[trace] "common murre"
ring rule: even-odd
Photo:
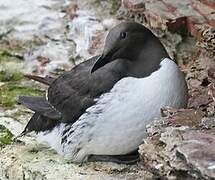
[[[38,140],[46,143],[60,154],[74,162],[81,162],[89,160],[91,158],[95,160],[103,160],[128,163],[136,159],[135,155],[129,154],[138,149],[138,147],[146,135],[145,126],[156,118],[160,116],[160,109],[165,106],[169,106],[177,108],[186,107],[187,101],[187,88],[183,73],[179,69],[177,65],[170,59],[165,49],[157,37],[149,30],[140,24],[132,22],[123,22],[112,29],[107,36],[103,52],[101,56],[94,57],[74,67],[71,71],[67,72],[56,79],[44,78],[33,76],[29,77],[49,85],[47,97],[31,97],[21,96],[18,101],[35,112],[23,132],[23,134],[33,131],[37,133]]]

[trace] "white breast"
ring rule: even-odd
[[[160,108],[167,106],[175,107],[176,108],[185,107],[187,103],[187,88],[183,74],[172,60],[165,58],[161,63],[160,69],[149,76],[145,78],[136,78],[130,77],[124,78],[115,84],[115,85],[110,92],[103,95],[98,99],[95,105],[87,109],[86,113],[82,115],[76,123],[75,122],[70,130],[75,132],[69,135],[68,136],[68,142],[64,146],[62,151],[65,156],[75,161],[82,161],[88,154],[113,155],[126,154],[138,148],[146,134],[145,128],[147,124],[153,121],[153,119],[160,116]],[[83,124],[85,125],[83,129]]]

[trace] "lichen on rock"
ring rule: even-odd
[[[7,128],[2,125],[0,125],[0,149],[6,146],[7,145],[11,144],[13,140],[13,135]]]

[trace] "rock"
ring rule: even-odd
[[[11,132],[2,125],[0,125],[0,149],[6,146],[6,145],[11,144],[13,136]]]
[[[41,145],[38,145],[31,137],[31,141],[28,141],[28,143],[23,143],[17,142],[11,145],[6,147],[0,151],[0,179],[9,179],[13,180],[26,179],[33,180],[37,179],[46,180],[71,179],[87,179],[91,180],[96,179],[102,179],[106,180],[113,179],[111,180],[125,179],[125,178],[129,180],[141,178],[142,179],[149,178],[151,179],[152,175],[151,173],[141,170],[135,165],[131,166],[114,164],[115,163],[92,163],[76,164],[72,163],[67,160],[63,159],[60,155],[49,149]],[[23,138],[20,140],[26,140]]]
[[[215,68],[211,67],[210,69],[209,67],[208,73],[208,77],[211,82],[211,85],[210,83],[208,87],[209,91],[208,94],[211,96],[215,104]]]
[[[36,36],[42,36],[46,34],[55,34],[61,27],[62,29],[62,24],[60,20],[60,13],[56,11],[53,11],[53,7],[58,8],[62,5],[62,0],[56,1],[49,0],[45,1],[43,0],[39,0],[36,2],[32,2],[28,0],[20,0],[15,3],[11,1],[3,0],[0,3],[0,24],[2,28],[12,29],[9,35],[11,39],[31,40]]]
[[[215,152],[214,148],[215,138],[215,121],[214,117],[208,118],[203,118],[202,113],[194,110],[188,109],[182,109],[178,110],[170,108],[163,109],[163,118],[154,122],[154,123],[147,127],[147,132],[149,133],[149,137],[145,139],[143,144],[140,147],[139,151],[143,162],[144,168],[151,172],[159,177],[170,179],[199,179],[197,178],[206,179],[211,179],[215,178],[215,165]]]
[[[199,46],[204,48],[209,51],[211,51],[214,55],[215,51],[215,24],[211,25],[206,24],[204,25],[200,25],[196,26],[198,31],[198,33],[197,38],[199,42],[198,44]],[[215,22],[214,19],[213,21]]]
[[[214,67],[210,67],[208,70],[208,77],[210,78],[211,82],[214,82],[215,84],[215,68]]]
[[[185,130],[188,128],[184,127],[179,127],[181,128],[176,127],[172,128],[173,127],[164,127],[160,126],[160,133],[157,134],[151,137],[146,139],[143,144],[139,147],[139,151],[145,168],[146,169],[156,175],[162,179],[186,179],[187,177],[192,178],[186,171],[188,171],[189,167],[183,162],[183,160],[177,158],[176,155],[175,147],[181,140],[180,132]]]
[[[133,11],[137,11],[144,10],[145,9],[145,5],[143,1],[141,0],[122,0],[122,5],[123,7]]]
[[[75,45],[68,41],[64,41],[65,36],[64,38],[63,36],[61,40],[56,42],[57,41],[50,40],[45,44],[34,48],[34,51],[30,50],[30,52],[26,52],[24,57],[25,61],[25,73],[31,73],[43,75],[46,75],[56,71],[57,70],[61,69],[66,70],[70,70],[74,65],[68,60],[70,60],[70,56],[74,53],[74,46]]]
[[[192,131],[190,131],[182,134],[183,140],[178,146],[176,150],[180,158],[184,158],[186,162],[192,169],[192,171],[196,171],[200,172],[200,175],[206,179],[213,178],[215,178],[215,135],[204,133]]]
[[[205,129],[215,129],[215,117],[206,117],[202,118],[200,126]]]
[[[167,120],[170,125],[179,126],[183,126],[196,127],[200,124],[204,114],[203,112],[199,110],[189,109],[181,109],[167,108],[163,108],[162,110],[162,114]]]
[[[208,94],[205,93],[205,94],[201,92],[196,92],[195,96],[194,94],[193,97],[194,98],[190,98],[189,103],[189,107],[192,108],[199,108],[203,106],[206,106],[212,102],[211,99]]]
[[[208,87],[209,88],[209,92],[208,93],[212,98],[215,103],[215,83],[211,83]]]
[[[215,36],[214,31],[215,23],[214,8],[215,4],[214,1],[201,1],[184,0],[182,4],[179,0],[170,1],[166,0],[157,1],[153,0],[144,1],[146,0],[122,0],[121,14],[124,14],[119,17],[126,15],[130,18],[142,23],[148,24],[152,28],[158,28],[164,30],[168,30],[170,31],[183,33],[187,31],[193,35],[202,45],[202,46],[209,50],[215,50],[215,43],[214,38]]]

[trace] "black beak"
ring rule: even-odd
[[[96,62],[93,66],[91,70],[91,73],[95,72],[95,71],[104,66],[108,63],[111,62],[111,57],[107,55],[102,55],[100,56],[99,56]]]

